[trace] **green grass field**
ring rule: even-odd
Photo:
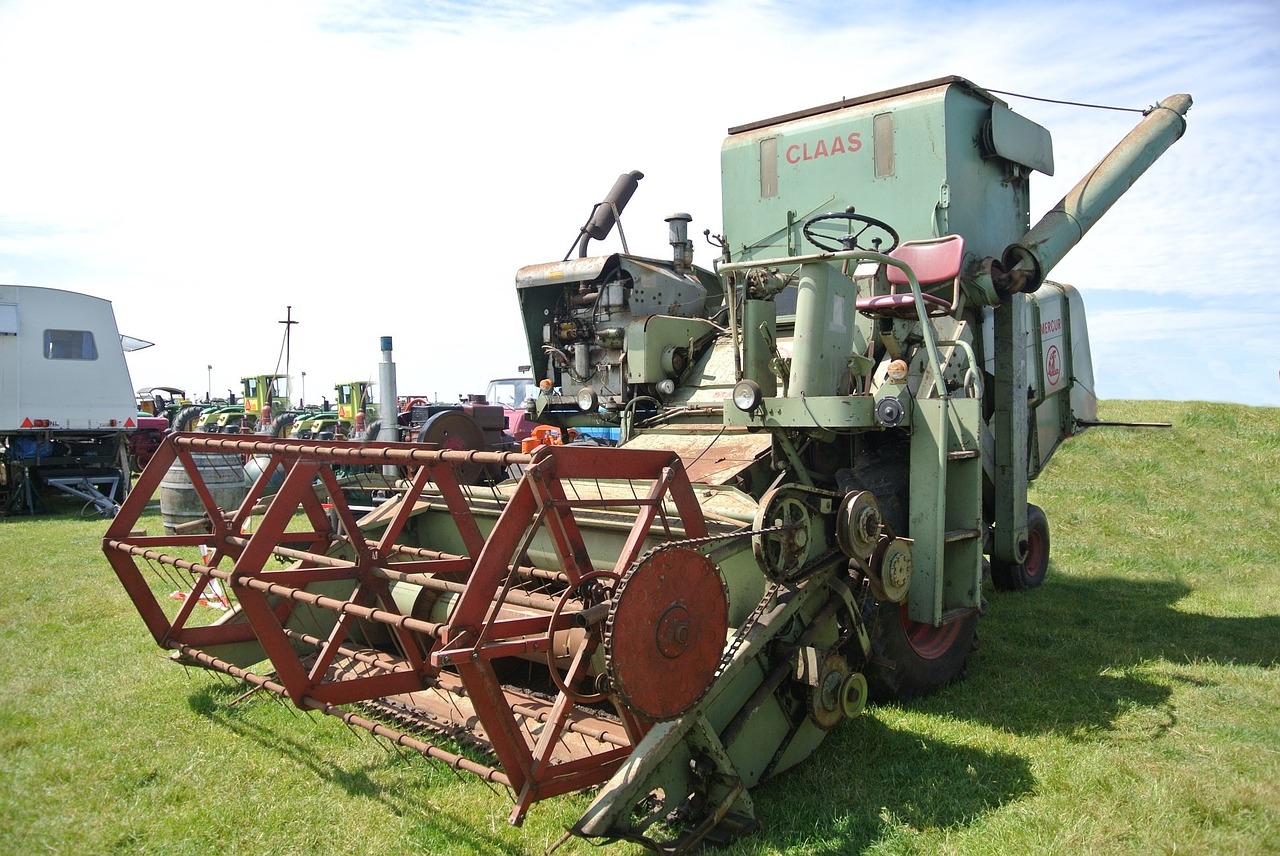
[[[1102,419],[1174,422],[1173,429],[1096,428],[1064,445],[1030,493],[1049,515],[1052,543],[1051,571],[1044,587],[1029,593],[991,592],[967,679],[919,702],[875,708],[836,729],[810,761],[753,791],[764,829],[724,852],[736,854],[1280,853],[1280,410],[1199,403],[1103,402]],[[259,694],[235,702],[244,689],[210,674],[176,666],[155,646],[101,553],[102,518],[82,519],[77,502],[57,514],[0,519],[0,853],[543,853],[587,804],[586,794],[540,802],[520,830],[508,826],[509,796],[349,730],[332,718],[308,716]],[[629,844],[600,850],[575,839],[557,853],[637,853]]]

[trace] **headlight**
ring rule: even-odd
[[[749,379],[744,379],[736,384],[733,390],[732,399],[735,406],[743,412],[750,413],[760,406],[763,396],[762,389],[758,383]]]

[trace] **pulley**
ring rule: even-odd
[[[824,730],[831,730],[845,717],[844,692],[846,683],[852,673],[849,664],[843,656],[833,652],[826,656],[810,680],[810,689],[807,701],[810,720],[818,727]]]
[[[899,603],[903,600],[909,590],[913,568],[912,541],[906,538],[892,538],[882,535],[869,562],[869,580],[873,594],[877,600]]]
[[[849,558],[865,561],[873,554],[880,533],[882,521],[878,502],[873,494],[868,491],[855,491],[846,495],[842,501],[837,515],[836,528],[837,540],[841,549]]]
[[[792,583],[804,577],[835,552],[835,538],[831,530],[836,494],[804,485],[788,484],[774,488],[763,496],[754,521],[755,533],[752,537],[753,554],[763,574],[773,582]]]

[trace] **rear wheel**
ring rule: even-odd
[[[1030,503],[1027,510],[1028,538],[1028,549],[1026,559],[1021,564],[992,560],[991,565],[992,582],[997,589],[1007,591],[1030,589],[1041,586],[1047,573],[1050,551],[1050,538],[1047,518],[1042,508]]]
[[[873,657],[866,670],[871,698],[879,702],[911,699],[928,694],[964,676],[969,655],[974,646],[978,613],[975,609],[967,615],[938,627],[912,621],[908,616],[907,605],[884,601],[877,604],[871,635]]]

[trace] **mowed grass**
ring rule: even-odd
[[[990,592],[967,679],[917,703],[879,707],[833,731],[814,758],[753,791],[763,830],[722,852],[736,854],[1279,853],[1280,826],[1280,410],[1200,403],[1103,402],[1102,419],[1173,422],[1172,429],[1097,428],[1065,444],[1030,493],[1049,515],[1052,543],[1051,571],[1043,588],[1025,593]],[[236,702],[244,688],[164,661],[100,552],[104,520],[80,518],[78,504],[58,514],[0,520],[4,586],[0,591],[0,853],[543,853],[588,804],[586,794],[540,802],[520,829],[508,827],[509,796],[349,730],[332,718],[305,715],[258,694]],[[574,839],[560,853],[601,852]],[[634,845],[615,845],[605,853],[642,853]]]

